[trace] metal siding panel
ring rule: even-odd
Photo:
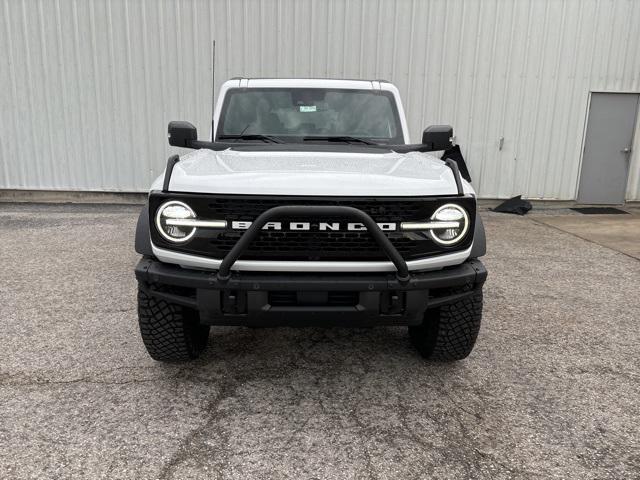
[[[0,48],[5,52],[6,66],[0,73],[0,154],[2,158],[0,188],[143,191],[163,169],[167,157],[173,150],[166,143],[166,124],[171,119],[191,119],[204,139],[210,130],[211,40],[216,39],[216,89],[231,76],[276,76],[384,78],[396,83],[403,96],[412,138],[417,142],[425,125],[452,122],[481,197],[505,197],[520,193],[533,198],[574,199],[576,192],[588,98],[591,90],[640,91],[640,4],[626,0],[583,0],[506,2],[499,0],[350,0],[346,1],[290,0],[117,0],[106,2],[95,0],[3,0],[1,5]],[[640,135],[636,134],[627,198],[640,200]],[[505,138],[503,150],[497,149],[500,136]]]
[[[0,68],[0,127],[3,133],[0,137],[0,149],[2,168],[2,185],[17,185],[20,173],[18,163],[15,159],[17,155],[17,142],[8,140],[17,136],[16,116],[16,107],[17,89],[15,75],[16,69],[13,51],[13,38],[8,0],[4,0],[2,4],[2,30],[0,34],[0,47],[5,54],[6,62],[6,68]]]

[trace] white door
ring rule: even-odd
[[[627,183],[631,148],[640,94],[620,93],[592,93],[586,133],[577,202],[587,204],[624,204]]]

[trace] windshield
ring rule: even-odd
[[[217,134],[217,140],[234,139],[233,141],[254,140],[260,136],[265,136],[272,140],[287,142],[321,142],[336,141],[349,143],[361,140],[373,143],[404,144],[398,112],[391,92],[367,90],[307,88],[251,88],[249,89],[230,89],[227,93],[222,107]]]

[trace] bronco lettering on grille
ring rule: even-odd
[[[268,222],[263,228],[263,230],[282,230],[284,225],[288,230],[295,231],[348,231],[365,231],[366,227],[361,223],[348,223],[344,224],[339,222],[321,222],[316,224],[309,222],[290,222],[286,223],[280,222]],[[253,222],[249,221],[232,221],[231,224],[233,230],[245,230],[249,228]],[[397,224],[393,222],[376,223],[382,231],[397,231]]]

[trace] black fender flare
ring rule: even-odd
[[[137,222],[135,238],[135,251],[142,255],[149,256],[153,256],[150,238],[149,215],[149,207],[147,202],[140,213]]]
[[[477,258],[482,256],[486,254],[486,238],[484,226],[480,215],[476,212],[475,226],[474,231],[474,236],[472,248],[470,255],[470,258]]]

